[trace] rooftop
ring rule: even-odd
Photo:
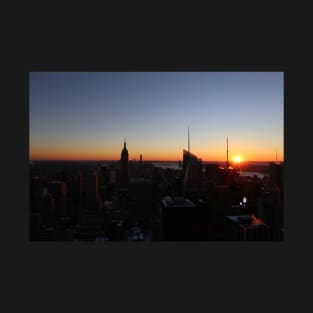
[[[247,228],[263,226],[261,227],[268,227],[268,225],[264,224],[262,220],[258,218],[257,218],[252,214],[246,214],[248,215],[243,215],[227,216],[226,218],[239,224],[240,224],[240,226]]]
[[[188,199],[187,198],[179,197],[171,197],[167,196],[162,199],[162,204],[163,202],[164,207],[196,207],[194,203]]]
[[[153,181],[149,178],[139,177],[131,177],[130,179],[130,183],[150,183]]]

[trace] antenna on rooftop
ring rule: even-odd
[[[228,135],[227,138],[227,152],[226,150],[227,154],[226,166],[228,169],[229,165],[228,154]]]
[[[188,152],[190,152],[190,141],[189,128],[189,124],[188,126]]]

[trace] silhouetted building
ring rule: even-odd
[[[64,196],[64,198],[67,194],[67,187],[65,182],[61,181],[53,181],[49,186],[49,190],[51,190],[51,191],[55,196],[56,197]]]
[[[98,173],[99,172],[95,171],[93,173],[86,175],[85,184],[85,198],[84,209],[88,211],[92,211],[97,212],[101,205],[101,200],[99,194],[99,180]]]
[[[218,175],[218,169],[219,167],[217,163],[213,163],[215,164],[207,164],[205,167],[205,173],[207,178],[211,180],[216,180],[216,179]]]
[[[269,175],[270,183],[274,184],[275,185],[279,185],[282,181],[282,171],[283,167],[281,163],[273,162],[269,164]]]
[[[193,202],[186,198],[180,197],[166,197],[161,200],[162,205],[161,210],[161,239],[166,241],[178,241],[201,240],[208,240],[208,212],[206,207],[197,207]]]
[[[190,151],[183,150],[183,190],[185,195],[189,190],[199,189],[200,186],[202,181],[202,160],[198,158],[197,157],[197,156],[189,152]]]
[[[271,163],[269,167],[269,178],[270,184],[274,185],[277,203],[276,204],[276,208],[280,217],[281,222],[280,223],[282,226],[283,222],[283,214],[284,196],[284,192],[283,173],[284,169],[282,163]]]
[[[74,175],[73,180],[73,188],[72,192],[73,196],[73,200],[74,204],[80,207],[82,204],[82,200],[83,182],[83,176],[80,172],[76,175]]]
[[[154,200],[154,192],[153,183],[151,179],[139,177],[137,178],[131,178],[130,180],[128,192],[128,213],[130,218],[136,220],[145,220],[149,219],[152,215],[153,204]]]
[[[276,163],[274,162],[269,164],[269,180],[272,185],[279,187],[281,194],[281,199],[282,201],[283,183],[283,164],[281,163]]]
[[[226,216],[225,223],[225,239],[231,241],[264,241],[271,240],[271,230],[269,226],[263,223],[262,219],[258,219],[253,215],[238,215],[236,216]]]
[[[126,147],[126,138],[124,141],[124,147],[121,153],[120,165],[121,175],[121,184],[123,185],[127,185],[129,181],[129,158],[128,151]]]
[[[43,195],[42,204],[41,217],[43,224],[50,225],[54,225],[55,223],[55,219],[56,215],[55,212],[55,200],[50,192],[49,194],[46,188]]]
[[[114,185],[115,183],[116,185],[116,169],[115,167],[111,167],[109,173],[109,183]]]
[[[65,182],[61,181],[53,181],[49,184],[48,185],[48,189],[55,200],[55,210],[56,218],[64,217],[68,215],[68,206],[67,191],[67,187]]]

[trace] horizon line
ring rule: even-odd
[[[93,162],[91,161],[98,162],[118,162],[121,160],[119,159],[29,159],[29,161],[86,161]],[[284,162],[284,160],[244,160],[239,163],[241,164],[249,162],[260,162],[267,163]],[[147,160],[142,160],[143,162],[147,161],[152,162],[178,162],[183,161],[182,159],[174,160],[167,160],[149,159],[145,159]],[[203,160],[202,158],[202,162],[214,162],[223,163],[226,161],[224,160]],[[129,159],[129,161],[140,161],[140,159]],[[230,163],[234,163],[236,162],[232,162]]]

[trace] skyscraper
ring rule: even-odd
[[[208,213],[207,209],[203,207],[199,207],[188,198],[180,197],[172,197],[166,196],[161,201],[161,239],[167,241],[171,241],[208,240]]]
[[[85,207],[86,211],[91,212],[97,212],[100,206],[99,201],[100,203],[99,186],[99,175],[97,170],[86,175],[85,184]]]
[[[198,188],[200,186],[202,175],[202,160],[200,159],[195,155],[190,152],[183,150],[183,181],[184,189],[190,187],[194,187]]]
[[[258,219],[253,215],[240,215],[238,216],[226,216],[225,225],[225,239],[231,241],[262,241],[271,240],[271,230],[269,226],[263,223],[262,219]]]
[[[283,166],[281,163],[275,162],[273,162],[269,164],[269,177],[270,183],[274,185],[274,186],[278,186],[281,190],[282,189],[283,181]]]
[[[202,173],[202,160],[200,159],[195,155],[190,152],[190,143],[189,124],[188,126],[188,150],[187,152],[184,148],[183,151],[183,193],[186,194],[188,190],[200,188],[198,187],[201,185]]]
[[[121,184],[123,185],[127,185],[129,176],[128,169],[129,158],[128,151],[126,147],[126,137],[124,140],[124,147],[121,153],[120,165],[121,173]]]

